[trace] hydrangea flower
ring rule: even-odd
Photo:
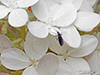
[[[28,16],[27,12],[22,8],[25,8],[31,6],[38,2],[40,0],[0,0],[3,5],[0,5],[0,19],[5,18],[3,17],[8,16],[6,15],[10,12],[9,16],[8,17],[8,21],[11,26],[16,27],[20,27],[24,25],[25,25],[28,20]]]
[[[38,55],[39,57],[39,52],[37,52],[34,56],[33,54],[33,58],[32,58],[26,54],[22,51],[18,49],[14,48],[9,48],[11,49],[5,50],[3,51],[1,55],[1,61],[4,66],[9,69],[14,70],[18,70],[26,68],[22,74],[23,75],[33,75],[31,74],[38,75],[49,75],[47,74],[52,75],[58,75],[63,74],[61,75],[71,74],[72,71],[70,70],[72,70],[71,67],[67,62],[59,61],[58,57],[55,55],[50,53],[43,56],[39,61],[39,62],[36,63],[36,61],[31,59],[38,57],[36,56]]]
[[[37,49],[36,48],[41,50],[41,51],[45,49],[43,48],[47,49],[44,47],[49,47],[53,52],[59,54],[57,55],[61,55],[61,59],[58,60],[66,59],[66,62],[70,64],[73,70],[73,75],[79,75],[80,73],[79,71],[83,72],[87,70],[90,72],[90,68],[88,64],[84,59],[80,58],[81,57],[87,56],[88,55],[94,51],[95,50],[98,43],[98,40],[96,39],[97,38],[91,35],[85,35],[80,38],[82,38],[82,42],[79,48],[72,48],[68,47],[65,43],[63,46],[58,45],[60,44],[58,43],[56,38],[50,35],[45,39],[41,39],[37,38],[30,33],[28,33],[26,37],[26,41],[29,42],[28,45],[30,42],[34,42],[32,43],[33,47],[33,48]]]
[[[32,66],[28,68],[25,70],[24,71],[22,75],[34,75],[32,74],[37,75],[67,75],[65,74],[71,75],[72,70],[71,69],[70,65],[67,64],[67,62],[58,61],[60,60],[57,58],[58,57],[53,54],[47,54],[41,58],[37,66],[37,70],[32,67]],[[48,59],[49,59],[49,60],[48,61]]]
[[[62,35],[62,37],[66,43],[67,44],[72,47],[76,48],[80,46],[81,42],[81,38],[79,33],[78,32],[76,28],[77,28],[82,31],[91,31],[100,21],[100,16],[97,14],[92,12],[84,11],[76,12],[81,9],[80,8],[82,4],[83,0],[69,0],[71,1],[67,0],[40,0],[38,3],[32,6],[32,10],[34,14],[39,20],[40,21],[34,21],[29,23],[28,28],[31,33],[35,36],[39,38],[46,38],[50,32],[51,35],[53,35],[57,36],[57,31],[61,33]]]
[[[80,38],[82,39],[81,46],[80,44],[79,48],[73,48],[66,46],[66,45],[65,43],[63,47],[59,46],[60,45],[56,42],[55,38],[51,40],[53,41],[51,41],[52,43],[50,46],[50,48],[53,52],[58,54],[59,55],[63,56],[62,59],[66,59],[67,62],[72,66],[73,72],[72,71],[73,74],[71,75],[80,75],[81,72],[81,74],[84,73],[86,71],[91,72],[90,69],[89,65],[88,64],[84,59],[80,58],[81,57],[87,56],[88,55],[93,52],[96,48],[98,44],[98,42],[97,38],[91,35],[84,35]]]
[[[99,75],[100,73],[100,34],[96,34],[96,36],[98,39],[98,45],[96,49],[96,50],[86,57],[86,59],[90,66],[92,72],[94,72],[94,75]]]

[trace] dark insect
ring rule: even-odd
[[[58,32],[57,31],[58,36],[58,40],[61,47],[63,44],[63,39],[60,33]]]

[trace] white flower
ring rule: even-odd
[[[85,35],[80,38],[82,38],[82,42],[80,46],[78,47],[80,48],[70,48],[64,44],[64,46],[60,47],[58,43],[56,42],[55,37],[53,40],[53,37],[51,42],[53,43],[50,44],[50,48],[53,52],[59,54],[57,55],[61,55],[64,56],[60,58],[65,59],[66,59],[67,62],[71,65],[72,69],[73,70],[72,75],[80,75],[80,73],[83,74],[87,71],[89,73],[90,71],[91,73],[90,68],[88,64],[84,59],[80,58],[81,57],[87,56],[88,55],[93,52],[96,48],[98,43],[98,40],[93,36],[89,35]]]
[[[91,69],[94,74],[95,75],[99,75],[100,73],[100,34],[96,34],[96,35],[98,39],[98,43],[99,43],[95,51],[86,57],[86,59],[89,64]]]
[[[22,51],[18,49],[14,48],[10,48],[10,49],[3,51],[1,55],[1,61],[4,66],[9,69],[14,70],[19,70],[25,68],[26,68],[22,74],[23,75],[34,75],[32,74],[37,75],[54,75],[58,74],[56,75],[63,74],[61,75],[71,74],[71,69],[70,65],[66,62],[60,61],[59,60],[56,55],[52,54],[47,54],[42,57],[39,61],[38,64],[35,64],[35,60],[31,60],[33,59],[29,57],[31,56],[27,56],[27,54],[26,54]],[[36,58],[35,56],[38,56],[36,55],[32,55],[35,57],[32,58]],[[36,53],[38,54],[38,52]]]
[[[87,55],[88,55],[94,51],[98,43],[98,41],[95,37],[90,35],[86,35],[82,36],[82,42],[79,48],[70,48],[65,44],[62,46],[59,45],[59,42],[56,41],[58,40],[54,37],[50,35],[46,38],[44,39],[38,38],[29,33],[28,33],[26,37],[26,41],[29,42],[28,45],[30,42],[34,42],[32,43],[33,47],[33,48],[37,49],[37,52],[39,48],[41,51],[45,49],[48,49],[48,47],[55,53],[59,54],[57,55],[61,55],[63,56],[61,60],[64,59],[66,59],[66,62],[70,64],[73,70],[73,75],[78,75],[80,74],[79,71],[83,72],[87,70],[90,72],[90,69],[88,63],[83,59],[79,57],[83,57]]]
[[[24,44],[24,49],[26,53],[25,54],[22,50],[15,48],[9,48],[4,50],[1,54],[1,61],[3,65],[9,69],[14,70],[18,70],[28,67],[30,65],[34,65],[34,67],[37,63],[35,62],[38,60],[43,56],[44,56],[47,51],[48,50],[44,48],[47,48],[45,47],[42,49],[34,47],[37,46],[32,44],[33,42],[34,41],[30,42],[29,40],[30,44],[26,41]],[[31,38],[30,40],[32,40]]]
[[[3,3],[4,5],[0,5],[0,19],[4,18],[5,16],[7,16],[8,13],[10,12],[9,16],[8,16],[8,22],[9,22],[9,24],[14,27],[21,27],[21,26],[25,25],[28,20],[28,15],[27,12],[23,9],[22,8],[29,7],[29,6],[33,5],[38,2],[38,0],[0,0],[2,4]],[[4,6],[5,5],[5,6]]]
[[[70,65],[66,62],[59,61],[59,59],[57,58],[58,57],[53,54],[47,54],[41,58],[37,66],[37,71],[36,68],[35,70],[33,66],[32,68],[32,66],[28,68],[25,70],[24,71],[22,75],[34,75],[32,74],[37,75],[67,75],[65,74],[70,75],[71,75],[71,69]]]
[[[38,3],[33,6],[32,5],[32,10],[35,15],[40,21],[41,22],[36,21],[30,22],[28,26],[29,29],[31,33],[35,36],[40,38],[44,38],[48,36],[49,33],[53,35],[57,35],[57,30],[59,33],[59,30],[56,26],[62,27],[67,26],[72,23],[75,19],[77,14],[75,13],[78,11],[76,11],[74,6],[72,5],[70,1],[64,0],[61,4],[56,2],[53,0],[40,0]]]
[[[62,35],[62,37],[66,43],[68,45],[75,48],[79,47],[81,43],[81,39],[80,35],[77,30],[76,28],[77,28],[82,31],[91,31],[100,21],[100,16],[97,14],[92,12],[84,11],[76,12],[81,9],[80,8],[82,4],[83,0],[69,0],[71,1],[67,0],[40,0],[38,3],[32,6],[32,10],[34,14],[40,21],[34,21],[29,23],[28,28],[31,33],[35,36],[39,38],[45,38],[47,37],[49,33],[53,35],[57,35],[57,31],[61,33]]]

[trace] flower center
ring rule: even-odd
[[[11,1],[7,0],[8,5],[10,8],[10,10],[16,9],[18,7],[17,0],[9,0]]]
[[[59,28],[57,28],[55,22],[51,19],[53,18],[48,18],[48,19],[45,23],[47,28],[48,28],[49,33],[54,36],[57,36],[57,32],[60,32]]]

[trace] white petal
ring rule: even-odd
[[[61,28],[62,34],[62,36],[66,43],[70,46],[75,48],[79,47],[81,42],[81,38],[80,35],[76,29],[73,25],[70,26],[65,28]]]
[[[4,50],[8,48],[11,48],[12,46],[12,44],[10,40],[7,36],[0,34],[0,53]]]
[[[19,70],[24,68],[30,65],[31,63],[27,55],[22,51],[16,48],[11,48],[4,50],[1,54],[1,61],[4,66],[9,69],[14,70]]]
[[[32,10],[35,16],[40,20],[45,22],[46,20],[47,22],[48,16],[48,11],[47,6],[45,2],[46,1],[40,0],[38,3],[32,6]]]
[[[72,75],[71,72],[72,74],[72,69],[68,62],[64,61],[65,60],[60,60],[60,63],[59,68],[56,74],[54,75]]]
[[[43,24],[45,23],[34,21],[36,22],[32,21],[34,22],[31,22],[28,24],[28,28],[31,33],[35,36],[39,38],[46,38],[48,35],[48,27],[47,29],[46,24]]]
[[[17,0],[18,6],[19,7],[28,7],[33,5],[37,3],[39,0]]]
[[[39,75],[36,69],[32,66],[31,66],[27,68],[23,71],[22,75]]]
[[[55,56],[57,55],[52,54],[48,54],[46,55],[40,59],[40,60],[38,64],[37,69],[39,73],[39,75],[55,75],[56,71],[58,70],[59,64],[59,59]]]
[[[9,8],[6,7],[2,5],[0,5],[0,19],[4,18],[6,16],[8,16],[6,15],[10,12]]]
[[[62,27],[67,26],[71,24],[75,21],[77,15],[77,11],[75,7],[71,4],[67,4],[65,5],[54,8],[56,9],[52,12],[53,20],[55,20],[56,27],[57,26]],[[73,11],[73,12],[72,13],[72,11]]]
[[[73,0],[72,3],[75,7],[77,11],[78,9],[79,11],[79,7],[80,9],[82,2],[85,0]]]
[[[75,22],[74,21],[75,26],[77,26],[79,30],[84,31],[90,31],[96,26],[97,26],[100,21],[100,15],[96,14],[97,13],[87,12],[79,12],[77,18]]]
[[[49,13],[52,13],[50,12],[55,11],[55,8],[60,6],[63,7],[61,6],[65,4],[69,4],[73,1],[71,0],[45,0],[45,2],[46,2]]]
[[[69,50],[69,55],[73,57],[82,57],[88,55],[93,52],[96,48],[98,44],[98,41],[96,37],[91,35],[84,35],[83,34],[81,43],[80,47],[75,49]]]
[[[67,51],[67,48],[64,43],[63,47],[62,45],[61,47],[57,38],[51,35],[49,35],[49,42],[50,40],[49,45],[50,49],[54,52],[58,54],[62,54]]]
[[[87,0],[83,0],[82,4],[79,10],[80,11],[82,11],[93,12],[93,9],[89,2]]]
[[[45,52],[46,53],[48,49],[48,44],[49,46],[48,41],[48,40],[46,37],[45,39],[37,38],[30,33],[28,33],[26,37],[26,42],[24,43],[24,47],[25,51],[30,58],[33,59],[37,60],[40,59],[44,54],[45,56]]]
[[[10,25],[14,27],[20,27],[24,25],[25,25],[28,20],[28,16],[27,12],[23,9],[16,9],[12,11],[9,15],[8,20]]]
[[[97,0],[87,0],[90,4],[92,6],[97,2],[95,1],[99,1]]]
[[[67,62],[71,65],[72,69],[73,70],[72,75],[82,75],[80,74],[85,75],[91,75],[90,72],[90,68],[88,64],[84,59],[80,58],[70,58],[72,57],[68,58]]]
[[[92,72],[97,75],[98,74],[100,74],[100,51],[98,51],[100,50],[96,51],[88,56],[87,61],[89,64],[92,71]],[[95,72],[96,73],[94,73],[94,72]]]
[[[9,7],[9,2],[12,0],[0,0],[0,2]]]

